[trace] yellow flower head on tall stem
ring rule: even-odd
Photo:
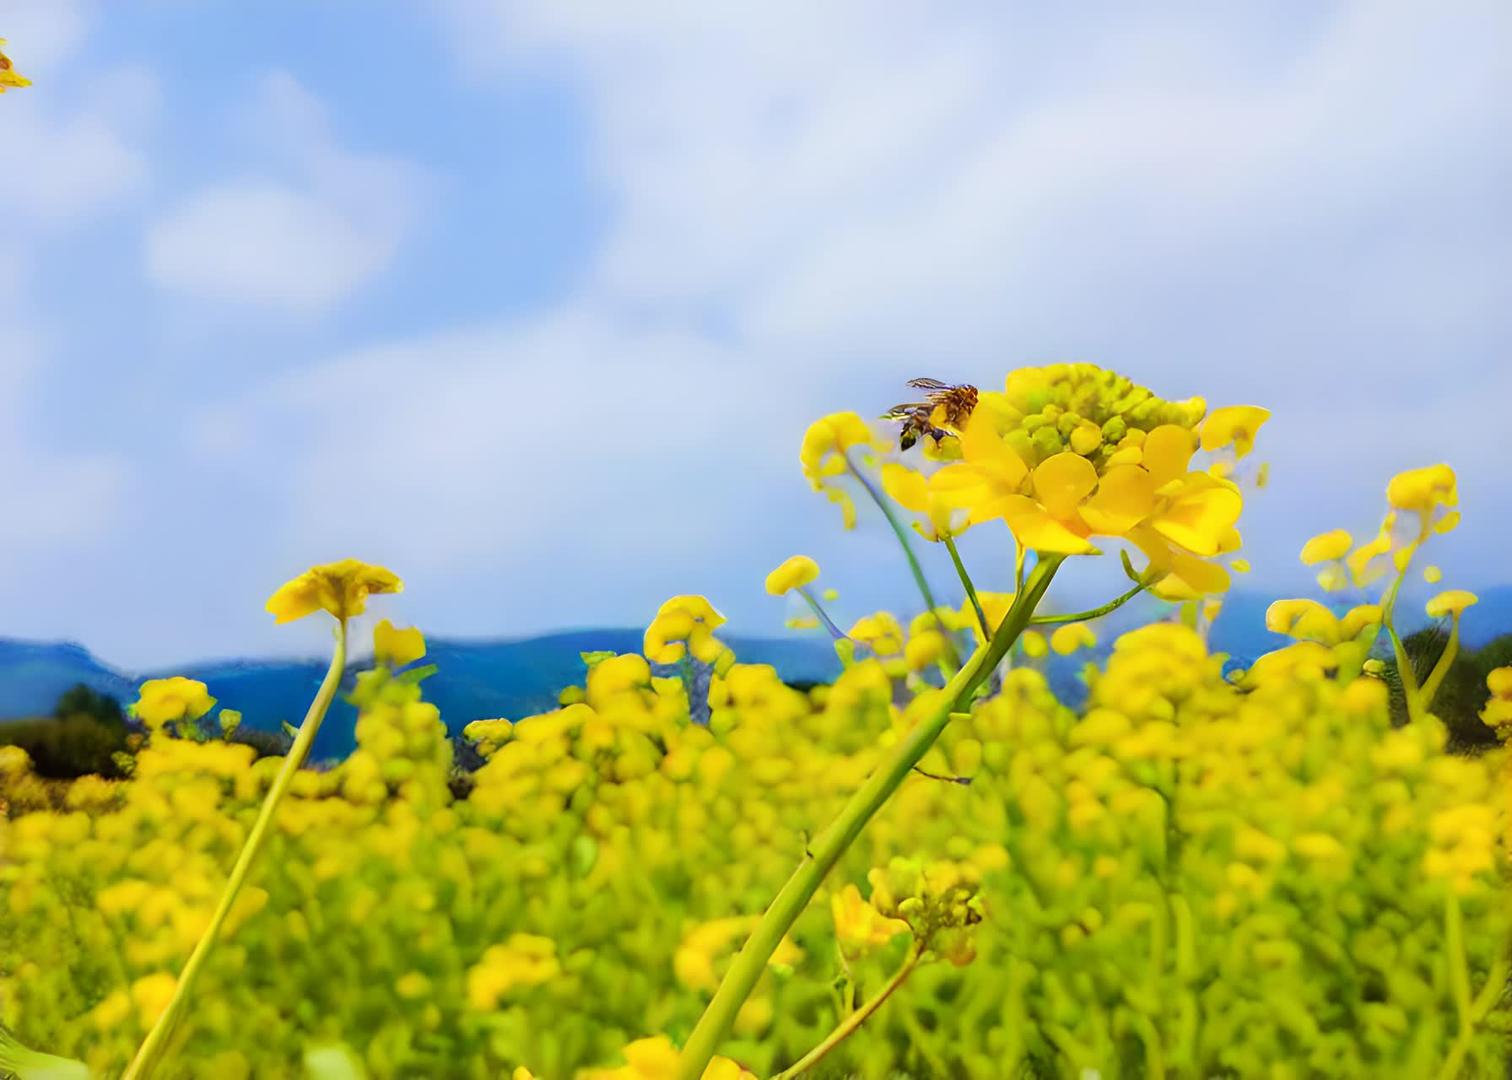
[[[727,620],[703,595],[677,595],[662,604],[644,635],[643,653],[654,664],[675,664],[690,653],[702,663],[714,664],[725,650],[724,644],[714,637],[714,631]]]
[[[353,559],[347,560],[316,566],[281,586],[267,601],[266,610],[273,614],[278,624],[293,621],[323,609],[341,621],[363,613],[368,595],[402,592],[403,584],[396,575],[385,568]]]
[[[138,701],[132,706],[132,714],[151,730],[157,730],[167,723],[197,720],[209,712],[217,700],[209,695],[207,685],[197,680],[175,676],[176,677],[148,680],[141,685]]]
[[[902,920],[882,915],[878,910],[862,897],[856,885],[847,884],[831,897],[831,908],[837,939],[847,959],[856,960],[885,945],[899,934],[910,932],[908,924]]]
[[[862,418],[854,412],[840,412],[824,416],[810,425],[804,436],[800,451],[800,463],[814,490],[824,492],[829,499],[841,507],[845,529],[853,528],[855,523],[855,508],[849,492],[834,481],[849,470],[847,454],[855,447],[877,451],[885,446]]]
[[[1215,412],[1216,426],[1198,428],[1207,407],[1203,401],[1168,402],[1121,376],[1089,364],[1057,364],[1010,373],[1002,393],[983,393],[961,438],[962,462],[942,467],[930,480],[930,490],[948,505],[965,509],[972,524],[1002,519],[1023,548],[1062,555],[1096,554],[1095,537],[1126,539],[1140,548],[1162,579],[1156,591],[1181,599],[1225,591],[1230,580],[1227,570],[1209,560],[1240,546],[1236,526],[1244,501],[1237,484],[1192,464],[1200,442],[1217,449],[1232,445],[1246,453],[1267,413],[1254,407],[1232,407]]]
[[[820,572],[819,566],[811,557],[803,555],[795,555],[790,557],[768,574],[765,583],[765,589],[771,595],[784,595],[794,590],[803,588],[817,579]]]
[[[31,85],[30,81],[15,70],[11,60],[6,56],[3,48],[6,43],[6,39],[0,38],[0,94],[11,88],[23,88]]]

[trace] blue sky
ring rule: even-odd
[[[1294,554],[1304,537],[1333,526],[1371,529],[1390,473],[1443,459],[1459,469],[1467,523],[1435,553],[1456,585],[1505,583],[1512,389],[1512,11],[1504,3],[1088,6],[883,4],[279,3],[0,1],[0,35],[35,87],[0,98],[0,321],[0,634],[79,640],[121,665],[321,648],[320,626],[274,627],[260,606],[272,587],[310,563],[352,555],[392,565],[408,586],[384,611],[441,635],[516,635],[571,625],[641,625],[667,594],[706,591],[744,633],[778,632],[785,609],[760,591],[766,569],[796,550],[815,555],[843,594],[842,615],[910,601],[905,578],[875,521],[848,535],[800,478],[795,449],[809,419],[837,408],[879,413],[915,374],[996,386],[1013,365],[1093,359],[1173,396],[1263,404],[1276,414],[1261,443],[1274,483],[1246,512],[1256,589],[1305,588]],[[973,534],[966,549],[986,585],[1008,564],[1001,537]],[[1068,586],[1092,599],[1102,583],[1089,565]]]

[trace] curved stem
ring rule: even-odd
[[[685,1045],[678,1074],[686,1080],[699,1080],[780,942],[808,904],[830,870],[933,745],[956,712],[969,706],[974,692],[1007,653],[1027,623],[1064,557],[1048,554],[1040,560],[994,637],[974,651],[943,689],[937,709],[924,717],[888,750],[879,765],[851,797],[832,824],[814,839],[800,864],[771,903],[735,960]]]
[[[1136,584],[1128,591],[1111,601],[1096,608],[1076,613],[1059,615],[1035,616],[1030,621],[1032,625],[1043,625],[1084,621],[1100,617],[1116,610],[1145,590],[1147,586],[1142,582]]]
[[[1452,623],[1451,631],[1443,652],[1431,673],[1420,689],[1422,707],[1426,711],[1431,710],[1433,702],[1438,690],[1450,670],[1459,650],[1460,620],[1459,615],[1454,615]]]
[[[179,976],[170,1002],[148,1034],[121,1080],[140,1080],[150,1075],[162,1053],[177,1021],[185,1009],[192,989],[260,850],[264,844],[276,809],[305,759],[337,688],[345,665],[347,629],[345,620],[338,620],[332,661],[290,749],[266,796],[229,876],[228,880],[208,927],[200,938]]]
[[[984,640],[990,639],[992,633],[972,580],[961,559],[953,537],[946,535],[942,539],[949,554],[971,605],[976,615]]]
[[[887,499],[854,463],[847,453],[845,459],[847,467],[881,511],[892,529],[903,551],[926,609],[935,619],[945,639],[946,653],[957,667],[960,662],[959,655],[947,629],[936,613],[937,603],[908,537],[908,530],[893,510]]]
[[[844,634],[823,609],[819,602],[805,585],[796,590],[806,602],[815,615],[825,627],[835,641],[843,640],[848,635]]]
[[[826,1056],[875,1012],[907,979],[922,959],[923,951],[919,943],[915,942],[902,966],[875,996],[849,1015],[821,1042],[790,1067],[772,1076],[771,1080],[789,1080],[811,1068]]]

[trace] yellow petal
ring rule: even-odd
[[[889,462],[883,466],[881,475],[883,488],[889,496],[905,508],[917,513],[929,513],[929,484],[925,477],[918,471],[897,463]]]
[[[1336,529],[1310,538],[1303,546],[1300,559],[1304,565],[1311,565],[1343,558],[1348,552],[1353,544],[1352,534],[1343,529]]]
[[[1405,471],[1390,479],[1387,490],[1388,503],[1396,509],[1428,514],[1441,505],[1451,507],[1457,505],[1457,480],[1454,472],[1448,465],[1441,464]]]
[[[1149,472],[1157,488],[1185,474],[1196,448],[1196,438],[1190,430],[1174,425],[1162,425],[1150,431],[1143,442],[1141,463]]]
[[[1025,549],[1057,554],[1091,554],[1097,551],[1085,536],[1071,530],[1064,522],[1051,517],[1044,508],[1033,500],[1023,496],[1011,496],[1000,501],[1001,515],[1019,542]]]
[[[1465,609],[1479,602],[1475,593],[1464,590],[1447,590],[1430,599],[1426,605],[1426,612],[1430,618],[1440,618],[1446,616],[1459,617]]]
[[[1212,451],[1233,444],[1237,457],[1244,457],[1252,450],[1258,429],[1267,421],[1271,413],[1260,406],[1225,406],[1214,411],[1201,426],[1201,449]]]
[[[1092,493],[1098,482],[1097,470],[1087,459],[1073,452],[1066,451],[1053,455],[1038,465],[1033,472],[1033,486],[1039,501],[1052,517],[1063,520],[1073,516],[1082,500]]]
[[[1137,466],[1112,466],[1105,471],[1095,492],[1080,509],[1081,515],[1093,532],[1100,535],[1121,536],[1149,515],[1154,507],[1154,482],[1147,471]]]
[[[1242,497],[1229,486],[1219,486],[1203,474],[1190,474],[1192,481],[1185,492],[1173,498],[1168,506],[1152,520],[1153,527],[1169,540],[1198,555],[1211,555],[1219,553],[1224,540],[1237,521],[1242,511]],[[1216,484],[1209,488],[1203,481]]]
[[[395,669],[405,666],[425,656],[426,645],[422,632],[417,628],[398,629],[389,620],[384,618],[374,629],[374,657],[378,662]]]
[[[766,591],[772,595],[782,595],[811,583],[819,576],[820,571],[818,565],[812,558],[802,555],[796,555],[787,559],[768,575],[765,582]]]

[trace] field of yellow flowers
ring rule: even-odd
[[[1402,658],[1394,607],[1423,547],[1459,522],[1453,471],[1436,465],[1393,478],[1380,531],[1360,542],[1341,529],[1315,538],[1302,557],[1319,568],[1320,598],[1280,601],[1267,621],[1296,642],[1228,675],[1203,633],[1241,560],[1238,526],[1246,494],[1265,476],[1249,459],[1265,410],[1168,400],[1089,364],[1015,370],[1000,390],[931,389],[904,453],[893,430],[844,412],[814,423],[799,453],[806,478],[853,522],[855,498],[876,500],[899,535],[899,566],[921,585],[919,615],[834,623],[813,561],[795,555],[765,583],[832,638],[846,667],[834,684],[799,690],[721,644],[719,611],[703,596],[672,597],[649,623],[643,655],[585,655],[585,678],[547,715],[473,722],[464,733],[485,763],[460,779],[442,718],[426,700],[422,636],[379,623],[373,668],[357,678],[357,751],[328,772],[299,768],[343,669],[349,620],[401,585],[390,571],[351,560],[317,567],[274,592],[275,618],[330,617],[336,637],[332,668],[287,758],[254,759],[250,748],[207,735],[215,688],[180,679],[147,683],[134,712],[146,731],[127,780],[43,781],[16,749],[0,749],[0,1067],[24,1077],[725,1077],[795,1075],[885,1077],[1499,1077],[1507,1070],[1512,909],[1507,860],[1512,774],[1506,749],[1477,757],[1449,755],[1433,703],[1441,671],[1419,680]],[[1091,646],[1101,617],[1144,592],[1164,598],[1170,617],[1119,636],[1075,711],[1051,693],[1038,658]],[[1038,610],[1052,577],[1121,550],[1128,589],[1099,608],[1065,617]],[[953,542],[967,528],[993,529],[1019,552],[1017,578],[978,589]],[[1493,673],[1485,723],[1512,732],[1512,668]],[[960,578],[959,603],[940,603],[919,571],[922,558]],[[1450,589],[1429,606],[1454,628],[1474,595]],[[1392,727],[1389,678],[1407,702],[1408,723]]]

